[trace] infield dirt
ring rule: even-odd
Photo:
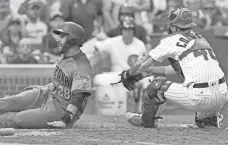
[[[164,115],[164,118],[161,122],[161,127],[154,129],[150,129],[140,128],[134,127],[127,123],[123,116],[118,117],[116,116],[100,116],[94,115],[84,114],[74,127],[73,129],[67,129],[63,130],[57,129],[42,130],[24,129],[17,129],[15,136],[8,136],[0,137],[0,144],[6,143],[23,144],[41,144],[78,145],[135,145],[142,145],[165,144],[228,144],[227,131],[221,130],[213,127],[205,129],[195,129],[188,126],[189,125],[193,125],[194,121],[194,117],[192,114],[182,115],[178,115],[174,114],[170,115]]]

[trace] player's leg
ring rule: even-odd
[[[50,97],[45,105],[40,108],[26,110],[21,112],[17,113],[15,121],[16,123],[17,128],[41,128],[39,129],[45,128],[49,128],[51,127],[47,125],[47,122],[51,122],[61,120],[64,115],[65,111],[61,106],[59,102],[51,97]]]
[[[44,92],[40,90],[42,89],[39,89],[35,88],[37,89],[28,90],[20,93],[16,95],[9,96],[3,97],[5,98],[0,98],[0,114],[6,112],[17,112],[29,109],[37,108],[41,107],[42,103],[44,102],[47,97],[47,96],[42,93]]]
[[[155,79],[154,79],[148,87],[147,86],[146,92],[144,98],[143,112],[140,116],[140,114],[130,113],[126,113],[126,115],[125,116],[129,123],[130,123],[135,126],[141,126],[150,128],[158,126],[157,125],[158,119],[159,119],[162,112],[165,106],[165,101],[167,100],[163,97],[163,93],[168,89],[172,82],[168,81],[163,77],[159,77]]]
[[[199,103],[199,110],[207,109],[207,111],[199,112],[196,113],[195,120],[196,124],[199,128],[203,128],[209,126],[211,126],[220,127],[220,123],[221,119],[225,120],[227,121],[224,121],[228,123],[228,103],[226,104],[224,103],[226,103],[228,99],[227,94],[227,87],[226,83],[220,84],[216,83],[218,84],[211,86],[208,88],[212,95],[206,100],[204,99],[201,100],[202,103]],[[223,114],[225,114],[225,115],[223,118]],[[207,107],[208,105],[209,107],[209,108]],[[222,112],[221,110],[222,108]],[[205,105],[202,105],[203,104]],[[201,106],[203,107],[200,107]]]
[[[144,109],[143,113],[140,117],[144,123],[149,124],[149,122],[153,123],[149,126],[153,126],[154,122],[152,122],[155,113],[155,117],[160,117],[157,114],[161,113],[161,111],[164,107],[163,105],[159,105],[161,104],[161,100],[166,101],[166,100],[175,104],[179,106],[181,106],[192,111],[206,111],[213,107],[209,105],[202,101],[203,99],[208,100],[208,98],[202,98],[202,93],[201,95],[202,90],[201,89],[197,95],[196,90],[185,87],[181,84],[175,83],[168,81],[165,78],[159,77],[155,79],[151,83],[146,90],[149,99],[144,100]],[[126,118],[127,118],[130,123],[136,126],[140,125],[135,123],[137,121],[131,121],[131,119],[135,119],[134,114],[127,114]],[[203,95],[211,97],[212,96],[204,93],[203,94]],[[209,103],[213,104],[213,101]]]
[[[219,112],[219,116],[217,121],[218,123],[218,127],[224,129],[228,129],[228,94],[227,87],[226,83],[222,84],[221,84],[219,88],[219,91],[221,95],[220,96],[221,99],[219,100],[223,102],[223,104],[220,111]]]
[[[217,121],[218,123],[218,127],[222,129],[228,129],[228,101],[227,101],[222,108],[220,112],[220,115]]]
[[[8,113],[1,114],[0,117],[0,128],[16,128],[16,121],[15,123],[16,114],[18,113],[14,112],[6,112]]]

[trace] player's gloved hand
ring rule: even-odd
[[[51,122],[48,122],[47,124],[52,127],[59,128],[65,128],[66,127],[66,123],[65,123],[62,121],[55,121]]]
[[[138,74],[134,76],[130,75],[129,71],[131,70],[125,70],[120,74],[121,76],[121,81],[124,87],[130,91],[131,91],[135,90],[136,86],[136,84],[139,80],[143,79],[143,75],[142,74]]]

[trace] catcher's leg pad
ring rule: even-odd
[[[164,96],[164,92],[167,91],[167,90],[172,83],[165,78],[163,77],[156,77],[147,88],[146,91],[144,98],[144,107],[142,115],[142,119],[144,123],[144,127],[152,128],[155,127],[155,120],[161,118],[160,116],[165,106],[166,99]]]
[[[164,92],[166,92],[167,91],[169,87],[173,82],[169,81],[164,77],[158,77],[154,79],[151,83],[146,89],[146,92],[149,98],[152,99],[153,99],[160,104],[164,103],[166,100],[165,95],[164,97]]]

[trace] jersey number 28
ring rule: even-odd
[[[60,96],[68,100],[69,98],[70,100],[70,90],[67,88],[61,85],[58,85],[56,88],[56,95]]]

